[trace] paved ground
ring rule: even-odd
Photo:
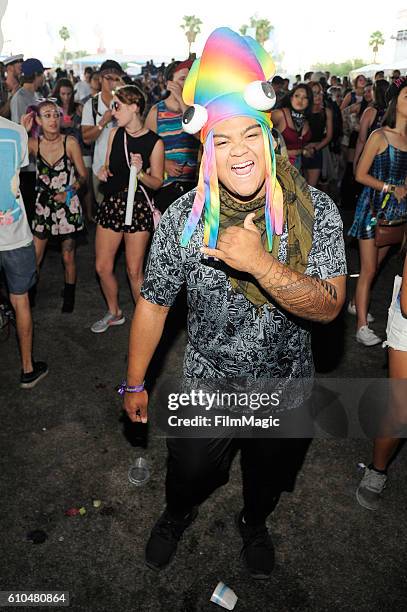
[[[164,573],[156,574],[143,565],[143,547],[151,526],[163,507],[163,483],[166,458],[165,443],[155,430],[132,426],[123,418],[120,399],[113,390],[124,374],[129,324],[94,336],[88,328],[105,311],[94,273],[93,230],[78,251],[80,273],[76,311],[71,315],[60,314],[62,275],[58,252],[50,249],[44,265],[35,310],[35,356],[49,361],[50,375],[32,391],[18,390],[19,361],[14,337],[0,344],[0,401],[2,426],[0,430],[1,482],[0,515],[0,589],[69,590],[72,610],[94,611],[187,612],[215,610],[209,596],[220,579],[239,595],[236,611],[359,611],[405,610],[407,599],[405,510],[407,506],[405,479],[407,453],[402,450],[394,462],[382,507],[376,514],[363,509],[355,502],[355,490],[360,477],[356,463],[370,460],[371,442],[360,439],[322,439],[313,441],[294,493],[283,497],[270,522],[277,553],[277,566],[269,582],[256,583],[247,576],[239,560],[240,540],[233,527],[233,515],[241,506],[239,462],[234,462],[229,483],[202,505],[198,519],[183,539],[174,563]],[[319,376],[382,378],[387,375],[386,354],[380,346],[367,349],[354,342],[354,320],[348,313],[330,326],[316,329],[314,344]],[[176,375],[180,370],[185,337],[180,308],[170,320],[160,359],[155,363],[161,376]],[[377,318],[377,331],[383,333],[394,273],[399,267],[395,256],[387,264],[375,287],[371,309]],[[129,484],[126,472],[138,455],[148,458],[152,479],[142,488]],[[120,257],[118,262],[123,309],[130,320],[132,307]],[[40,545],[27,542],[27,533],[42,529],[48,536]],[[85,516],[65,517],[67,508],[85,506]],[[357,252],[349,246],[350,273],[357,270]],[[155,390],[150,401],[153,411],[158,404]],[[103,502],[98,510],[92,506],[94,499]]]

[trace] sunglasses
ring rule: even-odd
[[[112,101],[110,108],[115,111],[120,111],[123,105],[116,101]]]

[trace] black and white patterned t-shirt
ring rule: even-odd
[[[165,213],[154,235],[141,294],[149,302],[165,306],[172,305],[181,286],[186,282],[188,305],[188,342],[184,359],[184,377],[200,379],[227,377],[273,378],[289,378],[312,377],[314,372],[311,348],[310,324],[305,320],[293,317],[277,306],[267,305],[258,310],[244,295],[233,290],[227,275],[216,262],[204,258],[200,251],[203,241],[203,223],[201,219],[186,249],[180,246],[180,238],[195,196],[195,189],[173,203]],[[346,274],[346,262],[341,219],[335,204],[326,194],[310,187],[315,213],[313,241],[306,273],[324,279]],[[281,237],[279,257],[280,262],[286,262],[287,234],[286,230]]]

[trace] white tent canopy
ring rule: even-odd
[[[397,62],[391,63],[387,62],[382,64],[371,64],[363,66],[354,70],[350,71],[349,76],[353,79],[360,74],[362,74],[369,78],[373,78],[376,72],[383,70],[386,77],[391,75],[394,69],[399,69],[402,74],[407,72],[407,58],[404,60],[398,60]]]
[[[135,74],[135,68],[139,67],[138,72],[140,72],[140,68],[152,59],[157,67],[163,62],[168,63],[171,61],[171,57],[152,55],[128,55],[111,53],[105,52],[107,53],[85,56],[72,60],[72,66],[75,72],[82,72],[86,66],[100,66],[105,60],[110,59],[116,61],[123,66],[127,65],[132,68],[128,71]]]

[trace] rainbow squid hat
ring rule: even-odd
[[[275,102],[275,94],[269,79],[275,74],[275,67],[271,57],[257,41],[247,36],[241,36],[228,28],[218,28],[207,39],[201,58],[194,61],[184,85],[183,96],[184,102],[190,107],[185,111],[182,122],[184,131],[194,134],[201,130],[200,138],[204,146],[195,200],[181,237],[181,245],[186,248],[205,207],[204,244],[212,248],[216,247],[219,228],[220,203],[213,137],[213,129],[216,123],[237,116],[252,117],[259,122],[263,132],[266,166],[266,191],[265,214],[268,250],[272,250],[273,234],[282,234],[283,224],[283,195],[281,187],[276,178],[276,167],[272,134],[271,133],[272,124],[269,113],[263,112],[271,109]]]

